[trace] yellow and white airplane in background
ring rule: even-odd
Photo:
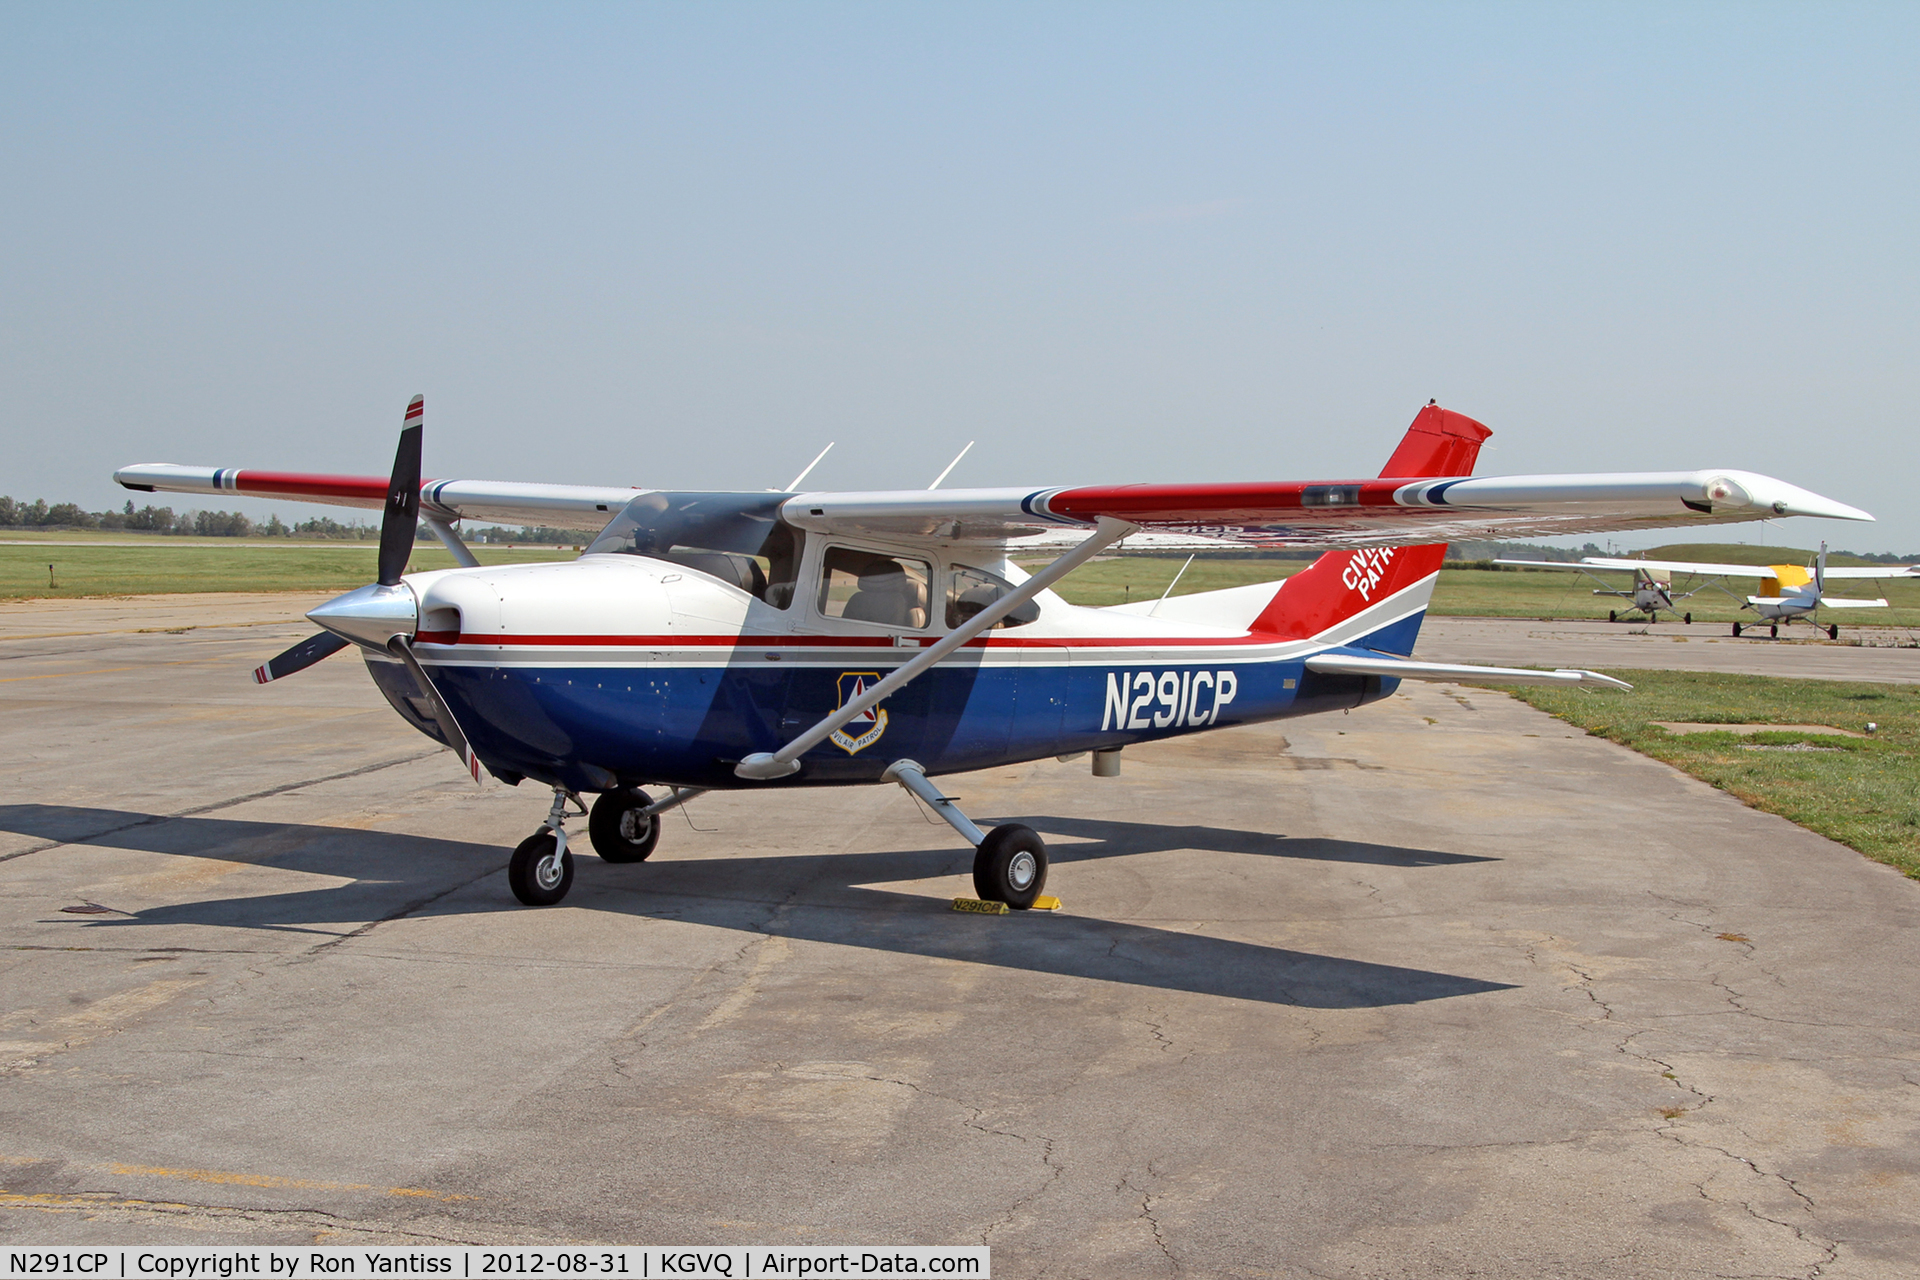
[[[1805,620],[1837,640],[1838,624],[1820,625],[1816,615],[1818,609],[1885,608],[1887,599],[1851,599],[1826,595],[1827,579],[1878,579],[1920,576],[1920,565],[1826,567],[1827,546],[1823,543],[1812,568],[1786,564],[1756,565],[1652,560],[1586,556],[1576,563],[1495,558],[1495,565],[1579,571],[1604,583],[1591,570],[1633,572],[1633,589],[1597,588],[1593,594],[1618,596],[1632,601],[1633,608],[1656,622],[1658,611],[1681,612],[1675,604],[1729,577],[1759,578],[1760,594],[1746,596],[1741,607],[1754,609],[1776,639],[1781,624]],[[1705,579],[1691,591],[1675,596],[1671,585],[1675,574]],[[1738,638],[1751,623],[1734,622],[1731,633]],[[1609,611],[1609,621],[1616,621],[1616,611]],[[1690,624],[1690,612],[1683,619]]]

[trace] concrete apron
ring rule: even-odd
[[[1490,692],[1420,687],[1360,712],[1130,750],[1118,781],[1052,761],[949,780],[974,817],[1028,821],[1050,839],[1059,915],[959,916],[971,854],[897,789],[705,797],[669,823],[653,862],[623,867],[584,856],[566,905],[529,911],[507,893],[504,856],[546,810],[531,788],[474,790],[453,760],[397,722],[349,654],[262,690],[246,673],[307,630],[292,624],[142,634],[134,601],[85,636],[0,642],[0,903],[10,948],[0,951],[0,1234],[7,1242],[496,1241],[991,1243],[998,1275],[1512,1276],[1908,1275],[1919,1265],[1918,887],[1846,850]]]

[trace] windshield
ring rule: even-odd
[[[746,495],[734,493],[651,492],[634,498],[587,549],[587,553],[634,554],[667,561],[715,577],[783,610],[791,605],[800,562],[803,534],[778,518],[779,507],[790,494]]]

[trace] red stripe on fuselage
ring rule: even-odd
[[[767,636],[727,635],[696,636],[680,635],[635,636],[579,635],[487,635],[422,631],[414,638],[421,645],[484,647],[622,648],[627,647],[670,649],[715,647],[761,649],[772,648],[926,648],[937,642],[937,638],[914,637],[912,645],[895,645],[890,637]],[[1273,646],[1292,637],[1255,633],[1232,636],[1186,637],[1084,637],[975,639],[963,647],[1006,649],[1052,648],[1057,649],[1222,647]]]

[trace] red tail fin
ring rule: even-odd
[[[1251,628],[1285,638],[1312,638],[1430,578],[1445,560],[1445,544],[1327,552],[1305,570],[1286,579]],[[1484,425],[1457,413],[1431,405],[1422,409],[1381,473],[1382,478],[1423,478],[1471,475],[1480,446],[1491,433]],[[1406,608],[1420,610],[1385,632],[1374,632],[1369,644],[1393,653],[1410,654],[1430,589],[1418,599],[1405,599]],[[1403,609],[1388,610],[1379,620],[1383,628]]]

